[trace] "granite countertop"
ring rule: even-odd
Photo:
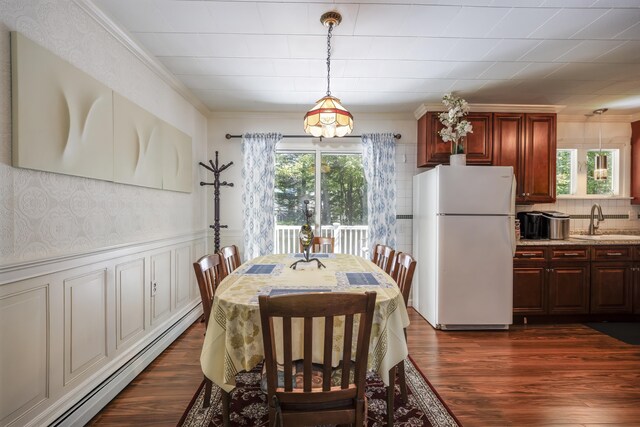
[[[615,233],[615,231],[604,233],[598,233],[599,239],[597,240],[590,240],[571,238],[564,240],[557,240],[541,239],[537,240],[525,239],[521,239],[517,241],[517,246],[545,246],[568,245],[622,245],[640,245],[640,233],[637,231],[626,230]],[[607,239],[606,235],[616,235],[615,239]],[[584,235],[584,232],[575,232],[570,235]],[[624,235],[630,236],[629,240],[624,240]]]

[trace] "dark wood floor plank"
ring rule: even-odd
[[[410,310],[411,323],[408,332],[410,354],[464,426],[627,427],[640,426],[640,346],[627,345],[580,324],[560,325],[515,326],[509,331],[442,332],[434,330],[415,311]],[[94,426],[117,426],[138,425],[152,426],[176,425],[202,378],[199,362],[204,326],[197,322],[111,402],[90,424]]]

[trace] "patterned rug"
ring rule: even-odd
[[[404,427],[429,427],[458,427],[459,423],[421,373],[408,357],[405,361],[406,378],[409,391],[409,402],[405,405],[400,401],[400,387],[396,384],[396,397],[394,409],[395,426]],[[231,394],[230,413],[230,425],[235,426],[268,426],[268,408],[266,402],[266,394],[260,389],[260,365],[252,371],[238,374],[236,378],[237,386]],[[213,427],[222,426],[221,392],[214,384],[211,399],[211,404],[207,409],[203,409],[204,382],[198,389],[178,425],[188,427]],[[386,425],[386,389],[382,381],[375,373],[367,372],[368,427],[381,427]]]

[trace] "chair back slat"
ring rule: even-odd
[[[377,244],[374,249],[372,261],[375,264],[383,270],[388,274],[391,274],[392,269],[394,260],[395,250],[390,247],[381,244]]]
[[[417,263],[413,257],[407,253],[399,252],[396,256],[392,277],[396,282],[403,296],[404,301],[407,306],[408,301],[411,290],[412,281]]]
[[[223,261],[223,272],[224,276],[228,275],[234,271],[241,264],[239,252],[237,245],[231,245],[222,248],[217,252],[221,257]]]
[[[323,368],[323,391],[329,391],[331,387],[332,358],[333,346],[333,336],[334,318],[329,316],[330,317],[325,317],[324,345]]]
[[[290,317],[286,317],[282,319],[283,321],[283,333],[284,375],[284,379],[285,391],[292,391],[293,375],[292,350],[292,326]]]
[[[343,350],[343,356],[342,375],[341,388],[346,389],[349,384],[351,364],[352,348],[352,339],[354,314],[349,314],[345,316],[345,322]]]
[[[219,254],[213,254],[211,255],[205,255],[193,263],[194,270],[200,292],[204,315],[205,326],[208,326],[209,318],[213,303],[213,299],[217,288],[223,276]]]
[[[313,347],[313,317],[304,317],[304,357],[303,364],[304,368],[303,373],[303,384],[304,392],[311,392],[312,378],[312,367],[313,355],[312,351]]]
[[[322,418],[303,418],[308,415],[328,411],[332,414],[351,411],[352,417],[357,407],[361,408],[364,397],[364,375],[367,365],[370,336],[376,297],[375,291],[363,293],[314,293],[297,295],[259,296],[260,314],[262,323],[268,386],[268,401],[272,404],[274,395],[281,406],[283,415],[286,420],[286,409],[293,409],[295,405],[304,405],[297,408],[296,417],[301,416],[300,420],[318,420],[321,425]],[[293,365],[291,328],[294,317],[303,321],[302,342],[303,357],[302,388],[295,387],[291,390]],[[322,366],[323,378],[321,386],[312,382],[313,368],[313,332],[314,318],[324,318],[323,355]],[[344,316],[345,327],[341,361],[342,367],[341,384],[331,385],[334,330],[336,316]],[[282,318],[283,332],[284,385],[278,385],[276,358],[274,342],[273,318]],[[357,342],[354,347],[353,334],[355,315],[359,318]],[[351,364],[355,364],[355,378],[350,380]],[[353,406],[344,406],[345,399],[352,399]],[[346,418],[342,423],[350,423],[353,418]],[[357,350],[352,355],[352,347]]]

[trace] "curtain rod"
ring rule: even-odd
[[[317,138],[310,135],[283,135],[283,138]],[[336,137],[337,139],[346,138],[360,138],[363,136],[361,135],[349,135],[341,137]],[[225,137],[227,139],[237,138],[241,138],[243,136],[241,135],[236,135],[226,134]],[[397,133],[399,134],[394,134],[394,138],[397,139],[401,139],[401,134]],[[319,137],[320,141],[323,141],[323,136]]]

